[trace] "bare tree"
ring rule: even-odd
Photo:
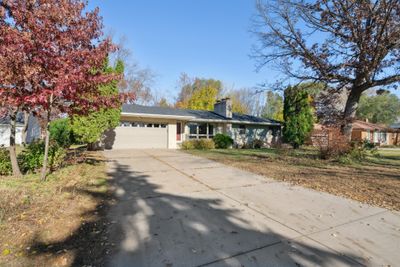
[[[349,139],[351,135],[352,124],[362,92],[372,87],[378,86],[383,87],[397,86],[400,81],[400,4],[399,0],[365,0],[361,1],[351,0],[317,0],[312,2],[300,0],[270,0],[266,1],[258,0],[257,5],[258,16],[255,22],[255,31],[259,40],[259,45],[255,49],[254,55],[258,61],[259,69],[271,63],[278,67],[284,75],[298,81],[311,81],[322,82],[337,90],[349,90],[344,110],[341,116],[342,131]]]
[[[132,53],[127,47],[127,38],[123,36],[118,40],[117,45],[118,49],[110,56],[111,62],[115,62],[120,59],[124,64],[124,77],[121,81],[119,85],[120,91],[124,93],[131,93],[135,95],[135,102],[139,104],[147,105],[156,102],[156,98],[154,95],[153,88],[155,76],[156,76],[152,70],[148,68],[144,68],[140,67],[138,63],[132,59]]]
[[[188,102],[194,91],[194,89],[192,85],[193,84],[195,79],[191,77],[187,74],[183,72],[182,74],[181,72],[179,79],[177,83],[177,89],[179,89],[180,90],[175,102],[175,106],[178,107],[182,107],[186,106]]]
[[[258,116],[260,115],[263,103],[261,103],[263,99],[260,97],[263,95],[253,88],[247,88],[243,87],[238,89],[233,88],[229,89],[226,89],[223,95],[230,97],[233,101],[234,109],[236,108],[238,113],[244,113]]]

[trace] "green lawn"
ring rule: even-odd
[[[400,166],[400,148],[396,149],[379,149],[378,151],[378,155],[374,157],[373,156],[369,156],[366,161],[373,163],[381,165],[387,165]]]

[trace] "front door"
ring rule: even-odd
[[[177,123],[176,132],[176,139],[177,141],[181,141],[182,129],[182,123],[180,122]]]

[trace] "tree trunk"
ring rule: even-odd
[[[16,152],[16,124],[17,114],[18,110],[17,110],[10,115],[10,144],[9,148],[11,165],[12,165],[13,176],[17,177],[21,177],[22,175],[18,164]]]
[[[48,157],[49,148],[50,130],[49,132],[50,124],[50,112],[48,112],[46,124],[46,128],[45,143],[45,151],[44,156],[42,169],[41,174],[41,180],[44,181],[46,180],[47,171],[47,167]]]
[[[46,180],[47,170],[48,154],[49,150],[50,132],[50,123],[52,108],[53,100],[53,96],[51,93],[49,101],[49,105],[47,113],[46,124],[45,146],[45,151],[44,156],[42,169],[41,176],[41,180],[44,181]]]
[[[90,151],[95,151],[95,146],[96,148],[95,143],[88,143],[87,146],[87,150]]]
[[[30,115],[29,112],[25,111],[24,112],[24,123],[22,131],[22,145],[25,146],[26,146],[27,138],[28,124]]]
[[[348,97],[345,108],[341,130],[343,135],[345,136],[348,141],[351,141],[351,136],[353,124],[353,120],[355,119],[357,109],[362,92],[363,91],[359,90],[352,89]]]

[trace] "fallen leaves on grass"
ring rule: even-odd
[[[22,178],[0,177],[0,266],[68,266],[75,262],[79,249],[90,248],[98,253],[103,253],[102,249],[94,249],[98,242],[92,238],[87,238],[86,232],[80,232],[83,226],[84,231],[92,231],[98,219],[98,209],[106,207],[108,192],[107,177],[101,153],[91,153],[80,157],[86,159],[79,163],[75,163],[51,174],[46,182],[41,182],[38,175],[30,175]],[[78,233],[82,235],[82,239],[74,235]],[[87,256],[90,261],[91,253],[87,252]]]
[[[259,174],[267,177],[317,190],[352,199],[372,205],[394,210],[400,210],[400,160],[392,160],[394,151],[386,161],[384,154],[377,160],[366,161],[355,165],[344,165],[333,161],[321,160],[311,154],[308,149],[307,153],[299,153],[295,155],[259,150],[254,150],[250,152],[241,150],[231,150],[234,155],[231,155],[229,150],[219,151],[212,150],[210,151],[191,151],[193,154],[206,157],[213,160]],[[400,159],[400,149],[397,157]],[[241,152],[242,156],[238,156]]]

